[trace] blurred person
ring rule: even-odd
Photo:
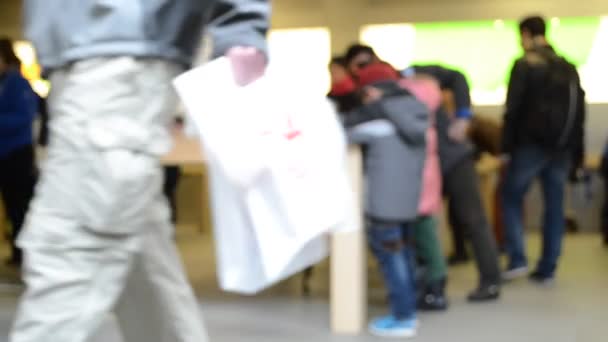
[[[478,177],[475,167],[475,159],[473,147],[467,138],[472,116],[469,84],[461,72],[436,65],[427,66],[413,66],[403,71],[402,75],[407,78],[411,78],[417,75],[427,75],[436,79],[443,91],[452,93],[454,101],[452,106],[455,110],[455,118],[451,118],[444,105],[437,113],[436,124],[439,142],[439,154],[443,179],[443,191],[448,203],[448,210],[449,222],[453,230],[455,250],[449,260],[452,265],[469,260],[466,251],[466,240],[470,240],[475,260],[480,277],[478,287],[468,295],[468,300],[472,302],[480,302],[498,299],[500,295],[500,272],[496,242],[492,235],[491,227],[481,198]]]
[[[604,150],[601,159],[600,170],[600,174],[603,179],[605,197],[602,207],[601,218],[601,222],[603,242],[606,247],[608,247],[608,142],[604,148]]]
[[[469,137],[475,149],[476,156],[479,157],[485,153],[497,157],[501,157],[502,135],[502,124],[499,119],[482,113],[476,113],[472,117],[469,129]]]
[[[352,44],[347,50],[344,56],[347,70],[352,76],[356,77],[360,70],[371,64],[380,63],[384,63],[377,55],[372,47],[367,45],[359,44]]]
[[[162,194],[162,170],[159,159],[170,150],[171,139],[168,127],[172,111],[176,109],[176,99],[170,81],[189,66],[200,42],[202,29],[206,25],[213,40],[212,57],[227,56],[232,63],[236,83],[244,86],[262,75],[266,65],[266,34],[270,9],[269,2],[260,0],[180,1],[130,1],[26,0],[24,4],[26,36],[35,46],[41,64],[49,75],[53,86],[49,97],[50,137],[48,156],[19,244],[25,251],[24,276],[27,288],[20,302],[9,342],[71,341],[85,342],[96,332],[111,311],[116,310],[125,341],[163,341],[198,342],[207,340],[199,306],[187,279],[172,239],[173,233],[167,203]]]
[[[445,294],[445,288],[447,276],[447,270],[438,237],[438,223],[434,216],[439,208],[441,200],[441,181],[438,158],[436,154],[436,132],[433,124],[428,127],[427,138],[429,146],[425,163],[420,212],[421,216],[413,225],[417,253],[427,269],[424,276],[424,282],[417,303],[418,308],[422,310],[447,310],[448,303]],[[360,105],[357,95],[357,86],[347,68],[347,59],[343,57],[335,57],[330,64],[330,73],[332,77],[332,88],[328,97],[337,103],[338,111],[342,113],[347,112]],[[438,87],[432,79],[419,79],[414,81],[406,81],[401,86],[411,92],[434,113],[440,101],[440,97]],[[386,63],[383,67],[388,79],[398,79],[398,72]],[[354,70],[357,74],[360,70]],[[309,276],[309,271],[305,274]]]
[[[426,133],[429,126],[428,109],[397,83],[399,77],[392,67],[385,64],[374,64],[361,69],[358,73],[361,100],[364,106],[346,114],[343,118],[350,142],[364,146],[364,160],[367,189],[365,211],[369,226],[368,233],[370,246],[380,265],[389,296],[390,314],[373,320],[369,326],[370,333],[384,337],[415,337],[417,328],[415,274],[413,246],[413,223],[417,218],[420,206],[423,172],[426,156]]]
[[[421,66],[410,66],[401,73],[406,78],[422,74],[430,75],[441,82],[442,90],[442,113],[438,113],[442,126],[449,124],[446,134],[443,138],[442,151],[448,147],[448,153],[442,153],[444,169],[448,169],[461,158],[471,152],[471,147],[466,140],[466,133],[472,118],[469,85],[463,73],[436,65],[429,65]],[[448,259],[450,265],[456,265],[468,262],[470,259],[466,244],[466,227],[459,221],[458,206],[448,205],[448,211],[449,225],[451,229],[454,250]],[[446,193],[446,197],[450,200],[453,194]],[[448,177],[444,177],[446,182],[448,182]]]
[[[163,192],[169,203],[171,222],[175,225],[177,222],[177,212],[178,208],[177,201],[177,190],[182,173],[181,171],[181,167],[177,165],[169,165],[163,167],[164,173]],[[172,123],[171,132],[173,136],[183,134],[184,124],[182,118],[175,118]]]
[[[483,114],[475,113],[471,121],[471,125],[469,131],[470,138],[475,148],[476,159],[479,160],[483,154],[487,154],[499,159],[501,155],[502,137],[502,123],[497,119]],[[493,198],[493,225],[495,238],[500,252],[505,252],[505,237],[502,211],[501,194],[502,184],[504,179],[505,165],[501,163],[498,180]]]
[[[426,134],[426,155],[422,179],[422,189],[419,207],[418,217],[413,226],[416,245],[416,252],[426,268],[423,285],[417,300],[417,309],[427,311],[445,311],[448,307],[448,302],[445,292],[447,280],[447,267],[439,239],[438,232],[439,227],[437,217],[441,208],[442,196],[442,182],[438,149],[438,139],[435,124],[435,115],[441,104],[441,92],[438,84],[434,79],[426,77],[417,77],[412,79],[404,79],[399,82],[400,86],[407,90],[420,101],[425,104],[429,111],[429,124]]]
[[[0,38],[0,192],[11,227],[10,243],[11,247],[11,254],[7,262],[10,266],[20,266],[22,261],[22,250],[16,246],[16,240],[21,230],[34,189],[37,174],[33,137],[33,124],[37,110],[37,96],[32,89],[29,83],[21,74],[20,69],[21,63],[15,54],[12,40],[7,38]]]
[[[181,168],[178,166],[164,166],[164,175],[163,192],[167,199],[169,203],[170,213],[170,219],[174,226],[177,222],[177,190],[181,176]]]
[[[546,39],[546,24],[544,18],[533,16],[522,20],[520,24],[521,42],[525,55],[516,61],[511,72],[504,119],[502,152],[508,162],[502,196],[509,262],[503,277],[508,281],[528,274],[528,264],[525,252],[522,214],[523,200],[533,180],[539,178],[542,188],[545,205],[542,233],[543,241],[542,255],[535,270],[529,276],[531,281],[548,286],[553,282],[561,249],[565,224],[564,211],[564,189],[570,170],[577,170],[583,167],[585,106],[584,95],[576,68],[555,52]]]
[[[328,97],[334,102],[339,113],[347,112],[355,108],[360,105],[356,92],[357,87],[353,77],[349,74],[346,63],[346,58],[341,56],[333,57],[329,65],[329,69],[331,80],[331,88]]]
[[[419,75],[427,75],[436,79],[442,90],[449,90],[454,93],[456,113],[456,119],[451,119],[443,107],[437,112],[436,123],[439,144],[438,149],[443,180],[443,190],[449,202],[448,210],[451,225],[460,236],[456,236],[455,242],[459,251],[465,251],[464,242],[467,236],[471,241],[480,278],[478,286],[467,296],[470,302],[480,302],[497,299],[500,295],[500,271],[496,243],[492,236],[490,225],[482,202],[475,165],[474,152],[467,138],[470,120],[472,116],[469,84],[462,73],[436,65],[429,66],[414,66],[401,72],[401,77],[410,78]],[[352,45],[346,53],[347,64],[352,72],[356,72],[363,66],[380,61],[371,47],[363,45]]]
[[[48,124],[49,118],[47,98],[40,96],[38,96],[38,105],[40,121],[40,127],[38,135],[38,145],[42,147],[48,147],[49,138],[48,129]]]

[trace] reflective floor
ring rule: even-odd
[[[608,249],[602,248],[596,235],[587,234],[568,236],[563,261],[556,287],[549,289],[535,287],[524,280],[505,286],[502,299],[497,304],[471,305],[464,302],[464,295],[475,284],[475,275],[472,264],[451,270],[449,290],[452,306],[449,312],[442,314],[422,314],[419,335],[414,341],[427,342],[513,342],[594,342],[606,341],[608,333]],[[243,298],[222,294],[217,288],[213,268],[213,253],[208,234],[201,234],[193,228],[179,227],[177,237],[190,277],[199,295],[212,342],[259,341],[263,342],[284,341],[377,341],[382,340],[365,335],[357,337],[335,337],[329,332],[328,291],[328,268],[325,264],[318,267],[312,281],[312,296],[304,299],[300,290],[301,279],[297,277],[255,298]],[[19,288],[9,284],[16,275],[8,269],[1,269],[0,302],[0,342],[7,342],[6,336],[16,307]],[[370,261],[370,315],[384,313],[383,293],[376,269]],[[110,317],[107,323],[92,342],[124,342]],[[530,256],[534,257],[539,246],[537,236],[530,236]]]

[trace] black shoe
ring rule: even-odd
[[[468,263],[470,260],[469,256],[465,254],[454,254],[448,257],[448,265],[451,266],[455,266],[463,264]]]
[[[446,279],[441,280],[427,286],[423,293],[419,296],[417,303],[417,308],[422,311],[444,311],[448,309],[449,304],[445,294]]]
[[[488,285],[486,286],[481,286],[468,295],[468,301],[473,303],[478,302],[483,302],[497,300],[500,296],[500,287],[497,285]]]
[[[548,276],[539,272],[540,271],[535,271],[529,275],[529,279],[531,282],[544,287],[551,287],[553,286],[555,282],[555,278],[552,276]]]

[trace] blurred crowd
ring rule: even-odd
[[[448,264],[454,265],[469,260],[468,242],[480,277],[467,299],[474,303],[499,299],[502,284],[527,275],[533,283],[548,287],[554,282],[565,228],[564,191],[568,180],[576,181],[584,172],[584,142],[585,96],[575,66],[556,53],[547,40],[545,19],[535,16],[521,20],[520,28],[523,56],[515,62],[512,70],[503,120],[494,120],[473,113],[468,82],[463,72],[438,65],[414,65],[399,71],[378,57],[371,46],[354,44],[341,56],[334,57],[329,66],[333,86],[328,96],[336,105],[350,142],[362,146],[366,181],[366,210],[368,241],[381,269],[390,304],[389,314],[370,322],[370,332],[380,336],[414,336],[418,325],[416,310],[442,311],[449,307],[445,289],[448,284]],[[545,205],[542,231],[543,249],[536,267],[529,271],[524,242],[523,200],[535,178],[540,181]],[[480,152],[490,153],[500,160],[501,181],[496,200],[497,215],[492,225],[482,202],[475,164]],[[446,260],[439,242],[436,222],[442,199],[446,200],[454,244],[453,253]],[[499,265],[499,254],[503,250],[509,259],[504,268]]]

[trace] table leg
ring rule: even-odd
[[[211,232],[212,226],[212,213],[210,207],[210,196],[208,178],[207,167],[203,165],[201,175],[201,204],[202,206],[200,216],[200,232],[203,233],[207,232]]]
[[[361,333],[365,324],[367,313],[367,294],[366,255],[365,238],[362,213],[363,187],[361,154],[359,150],[352,149],[349,153],[349,169],[356,196],[356,207],[359,214],[353,221],[359,229],[353,232],[334,234],[331,244],[331,318],[331,327],[333,332],[337,334],[356,335]]]

